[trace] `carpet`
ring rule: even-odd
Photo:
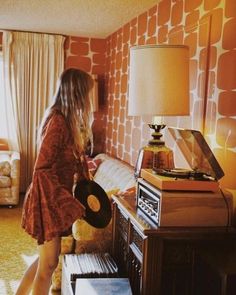
[[[36,241],[29,236],[21,227],[22,200],[19,205],[11,208],[7,206],[0,206],[0,295],[10,295],[14,294],[19,283],[19,282],[28,266],[37,256],[37,245]]]

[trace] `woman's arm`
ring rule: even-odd
[[[53,114],[51,118],[49,120],[47,124],[44,132],[36,161],[35,166],[35,170],[49,168],[51,168],[54,163],[59,160],[58,158],[60,150],[60,149],[64,148],[65,142],[65,137],[69,132],[64,117],[60,114]]]

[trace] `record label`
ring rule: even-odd
[[[111,204],[109,199],[106,193],[100,185],[94,181],[90,180],[82,180],[77,183],[74,192],[74,196],[83,204],[86,209],[84,220],[94,227],[98,228],[102,228],[106,227],[109,223],[111,219],[112,214],[111,209]]]

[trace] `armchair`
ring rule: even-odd
[[[8,206],[17,205],[19,202],[19,195],[20,175],[20,156],[19,152],[13,151],[6,151],[0,150],[0,205],[10,205]]]

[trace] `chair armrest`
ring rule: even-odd
[[[20,171],[20,156],[19,152],[17,152],[13,151],[12,153],[11,151],[11,159],[10,157],[11,163],[10,162],[11,166],[11,176],[13,183],[13,185],[19,185]]]
[[[14,204],[18,204],[19,200],[20,184],[20,153],[12,150],[10,159],[11,163],[11,180],[12,184],[11,188],[12,196],[12,201]]]

